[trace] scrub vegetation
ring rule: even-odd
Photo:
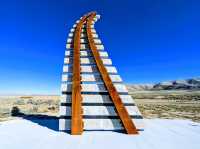
[[[189,119],[195,121],[200,122],[200,91],[134,91],[136,92],[131,92],[131,94],[139,108],[144,118],[156,118],[177,119]],[[12,119],[17,118],[16,116],[20,113],[27,115],[38,114],[52,116],[58,116],[59,112],[59,96],[0,96],[0,121],[3,121]]]
[[[22,113],[26,115],[37,114],[47,115],[52,116],[57,116],[58,114],[59,100],[59,96],[1,96],[0,99],[0,121],[8,120],[11,119],[16,118],[17,114],[13,113],[14,110],[19,109],[19,112],[17,113]]]
[[[154,118],[179,119],[189,119],[195,121],[200,122],[200,92],[198,91],[189,91],[191,92],[185,91],[146,91],[142,92],[138,92],[132,93],[132,95],[136,102],[142,114],[145,118]]]

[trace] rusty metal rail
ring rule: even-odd
[[[73,69],[72,88],[72,98],[71,117],[71,134],[74,135],[78,135],[82,134],[83,130],[82,112],[82,108],[81,103],[82,103],[81,90],[81,85],[80,66],[80,40],[82,27],[86,20],[88,16],[82,16],[84,17],[80,20],[75,29],[73,48],[74,52],[73,57]]]
[[[88,15],[86,28],[87,26],[87,35],[89,43],[89,46],[92,52],[96,63],[102,78],[106,87],[113,102],[116,108],[118,114],[127,133],[128,134],[138,134],[138,132],[132,120],[123,104],[121,99],[115,87],[112,82],[110,77],[100,57],[99,53],[96,48],[92,33],[91,28],[92,21],[93,21],[97,13],[94,12],[90,13],[90,17]]]

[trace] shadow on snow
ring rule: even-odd
[[[38,124],[39,125],[43,126],[55,131],[59,131],[59,117],[55,116],[51,116],[39,114],[29,114],[21,113],[22,112],[18,113],[16,117],[20,117],[22,118]]]

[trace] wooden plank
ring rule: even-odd
[[[68,38],[67,41],[68,44],[72,44],[73,42],[73,38]],[[95,44],[101,44],[101,40],[99,39],[94,39]],[[89,42],[85,39],[81,39],[81,44],[84,44]]]
[[[87,57],[91,56],[92,56],[92,55],[91,51],[87,50],[81,50],[80,52],[80,56],[85,56],[83,57],[89,56]],[[73,55],[73,51],[71,50],[66,50],[65,52],[65,56],[72,56]],[[103,57],[108,57],[108,53],[104,51],[99,51],[100,56]]]
[[[113,106],[98,106],[100,105],[84,106],[85,105],[82,106],[83,112],[82,116],[83,115],[96,115],[100,116],[98,115],[109,116],[115,116],[119,115],[115,112],[115,108],[113,104]],[[135,106],[125,106],[126,110],[128,111],[129,115],[140,116],[141,118],[141,115],[137,107]],[[71,116],[71,107],[69,106],[60,106],[60,115],[69,116]]]
[[[87,38],[87,37],[86,33],[81,33],[80,38]],[[98,38],[98,35],[95,33],[91,34],[93,35],[93,38]],[[73,33],[69,33],[68,36],[69,37],[73,37],[75,35]]]
[[[83,64],[96,64],[94,58],[88,57],[90,58],[80,58],[80,63]],[[102,58],[102,60],[105,66],[106,65],[112,65],[112,63],[111,59],[107,58]],[[64,64],[72,64],[73,62],[73,58],[69,57],[71,58],[67,57],[65,58],[64,59]]]
[[[86,43],[84,44],[80,44],[80,48],[81,50],[85,50],[89,49],[89,45]],[[98,50],[104,50],[104,46],[100,44],[98,44],[96,45],[97,49]],[[66,49],[73,49],[73,44],[69,43],[66,44]]]
[[[81,80],[84,84],[85,81],[90,82],[102,82],[101,76],[99,75],[86,74],[82,74],[81,77],[82,80]],[[122,82],[121,77],[118,75],[110,75],[112,82]]]
[[[105,86],[103,85],[105,84],[81,84],[82,90],[84,92],[107,92],[107,90]],[[114,85],[116,89],[116,91],[126,93],[128,93],[128,91],[125,86],[126,85],[120,84],[114,84]]]
[[[111,100],[109,95],[89,95],[85,94],[87,95],[82,95],[83,101],[83,103],[112,103],[112,100]],[[130,95],[120,95],[121,98],[123,103],[127,103],[130,104],[128,103],[134,104],[134,102],[131,97]]]
[[[96,66],[81,66],[81,73],[98,73],[99,72]],[[107,66],[105,67],[108,73],[117,74],[117,71],[115,67],[111,66]],[[64,64],[63,69],[64,74],[66,72],[67,73],[71,73],[72,71],[72,66],[71,65],[67,66],[69,65],[65,65]]]
[[[73,28],[69,31],[72,33],[76,32],[75,31],[75,28]],[[84,27],[82,30],[81,28],[81,33],[86,32],[86,29]],[[92,33],[96,33],[96,30],[95,29],[91,29]]]
[[[100,93],[104,92],[108,92],[108,91],[105,86],[104,84],[81,84],[81,89],[82,87],[81,91],[84,92],[92,92],[90,93],[95,92]],[[117,83],[113,84],[113,88],[114,86],[116,90],[118,92],[124,93],[128,93],[128,91],[125,86],[124,84],[120,84]],[[69,92],[73,91],[73,83],[71,84],[63,83],[62,82],[61,87],[62,92]]]
[[[109,95],[97,95],[91,94],[93,95],[87,94],[83,94],[82,97],[83,101],[82,99],[82,103],[112,103],[112,100],[111,100]],[[120,97],[122,100],[123,104],[133,104],[135,103],[131,96],[129,95],[120,95]],[[62,95],[60,98],[61,103],[71,103],[71,95]]]
[[[102,82],[101,76],[100,75],[86,74],[81,74],[81,79],[82,83],[87,82]],[[70,74],[63,74],[62,77],[62,81],[65,82],[71,82],[72,80],[72,75]],[[122,80],[120,76],[118,75],[110,75],[112,82],[118,83],[122,82]]]
[[[110,95],[112,100],[115,105],[117,112],[122,122],[125,129],[128,134],[138,134],[138,132],[127,111],[125,108],[119,95],[111,80],[107,71],[103,63],[97,50],[97,48],[94,43],[93,36],[90,28],[91,24],[95,23],[94,22],[93,19],[96,15],[96,13],[93,13],[88,17],[87,22],[87,34],[90,47],[92,51],[93,55],[95,59],[99,70],[103,79],[107,89]]]
[[[114,130],[112,131],[119,130],[124,130],[124,128],[122,124],[121,126],[120,119],[83,119],[84,123],[84,130]],[[69,119],[60,119],[59,122],[59,129],[64,131],[72,129],[70,127],[71,120]],[[133,121],[137,128],[137,130],[143,130],[144,128],[144,124],[142,119],[130,119]]]

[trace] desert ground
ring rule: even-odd
[[[187,91],[184,90],[180,91],[138,91],[130,92],[144,117],[149,119],[154,118],[177,119],[188,119],[193,121],[200,122],[200,91]],[[38,114],[43,115],[54,116],[58,116],[59,100],[59,96],[43,96],[35,95],[33,96],[0,96],[0,121],[4,121],[17,118],[11,114],[13,107],[18,108],[20,112],[26,115]]]
[[[137,92],[131,93],[135,100],[140,110],[144,117],[145,118],[156,118],[177,119],[188,119],[193,121],[200,122],[200,91],[140,91],[142,92]]]
[[[34,115],[39,114],[53,116],[58,116],[59,100],[59,96],[43,96],[36,95],[32,96],[0,96],[0,121],[3,121],[12,119],[16,119],[18,117],[10,116],[12,115],[11,112],[14,107],[16,107],[21,111],[19,112],[27,115],[36,114]]]

